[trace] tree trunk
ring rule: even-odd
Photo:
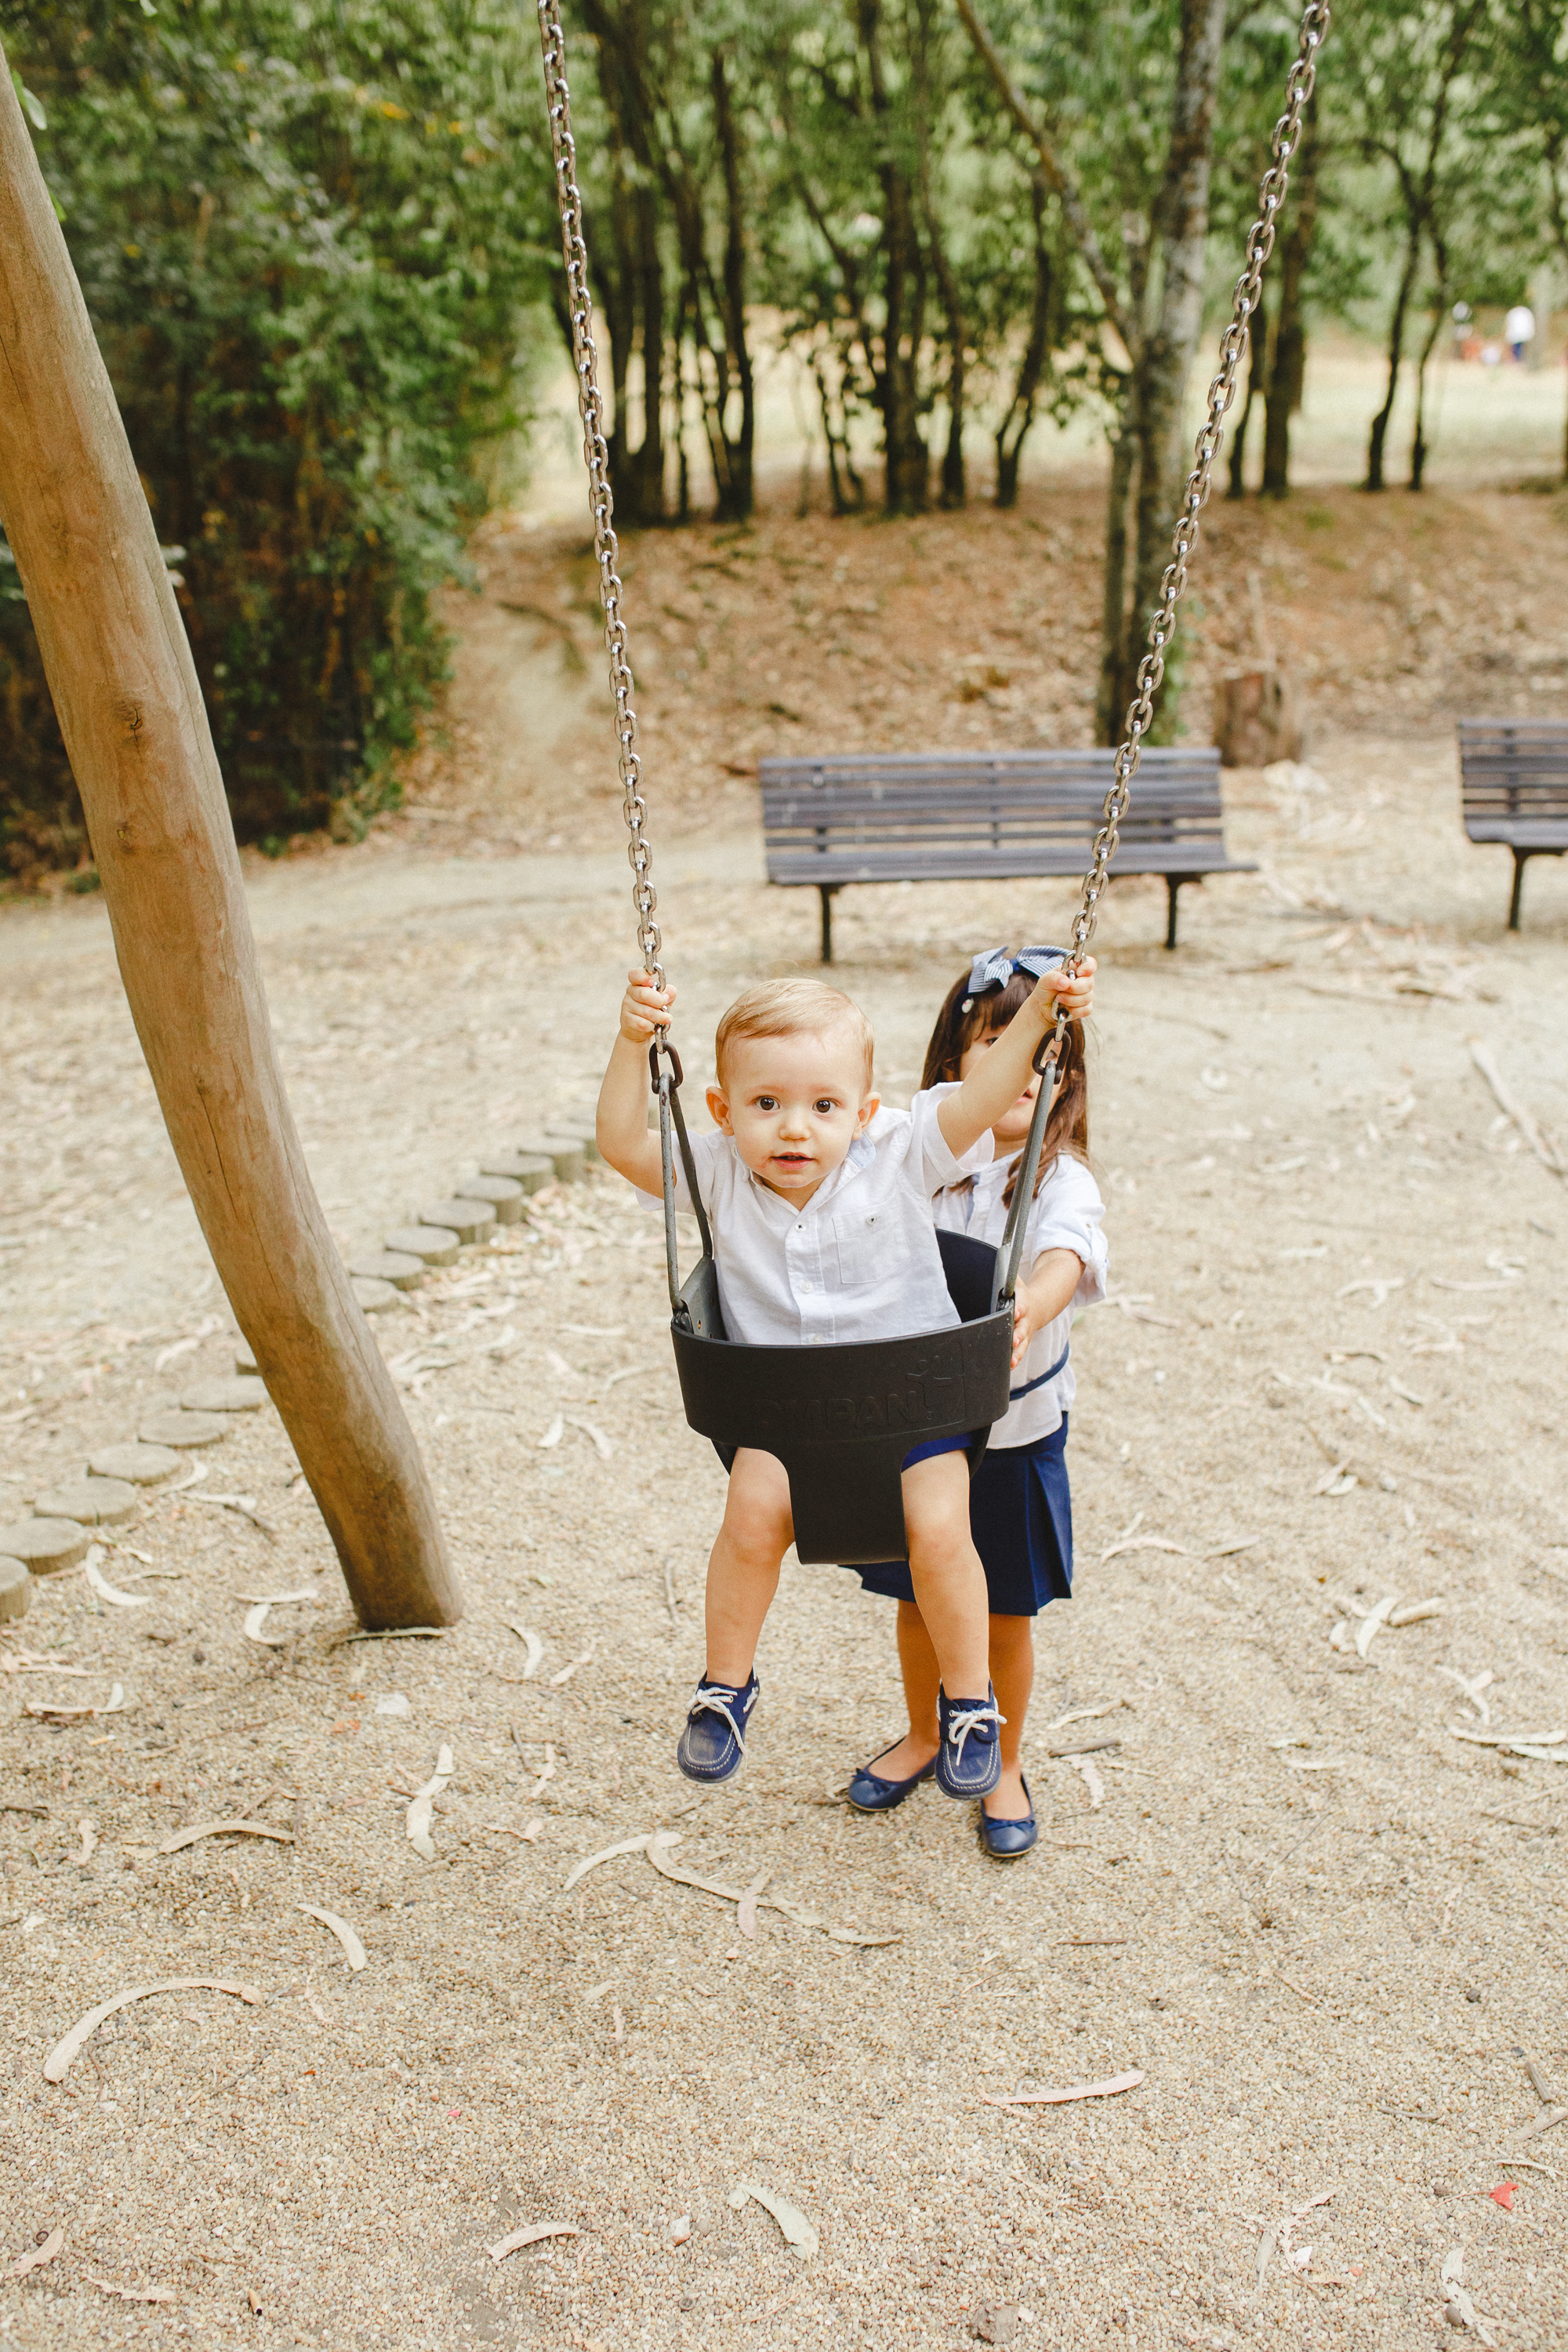
[[[947,393],[949,414],[948,437],[942,459],[941,501],[944,509],[962,509],[966,502],[966,484],[963,441],[965,410],[966,365],[965,361],[966,323],[957,278],[946,258],[934,213],[928,217],[928,239],[946,318],[949,357]]]
[[[924,511],[929,499],[929,455],[920,431],[919,361],[923,331],[924,267],[916,226],[912,189],[893,146],[890,104],[881,60],[879,0],[858,0],[858,16],[879,145],[878,175],[883,199],[884,314],[880,368],[872,365],[884,429],[885,504],[889,514]]]
[[[1101,660],[1097,698],[1096,730],[1100,742],[1115,746],[1119,742],[1127,698],[1122,691],[1129,631],[1126,577],[1129,545],[1129,509],[1137,446],[1128,418],[1131,388],[1124,394],[1121,424],[1111,449],[1102,593]]]
[[[947,400],[949,413],[948,436],[942,466],[941,503],[945,509],[962,509],[966,502],[966,483],[963,443],[966,400],[966,355],[968,327],[961,287],[947,254],[935,202],[930,152],[932,104],[930,63],[933,8],[931,0],[923,0],[918,8],[913,88],[916,107],[921,210],[945,320],[948,352]]]
[[[1291,417],[1299,412],[1303,395],[1307,341],[1303,285],[1314,237],[1317,210],[1319,150],[1316,94],[1306,111],[1302,139],[1294,170],[1294,210],[1281,249],[1279,300],[1266,401],[1262,495],[1281,499],[1289,495],[1289,429]]]
[[[637,195],[638,322],[638,340],[643,366],[644,432],[636,464],[637,500],[635,520],[655,525],[664,519],[664,283],[658,210],[652,188],[644,184]]]
[[[1161,578],[1169,557],[1177,499],[1179,429],[1187,375],[1201,328],[1215,96],[1226,25],[1226,0],[1183,0],[1181,45],[1168,157],[1156,214],[1163,265],[1159,312],[1136,360],[1131,415],[1139,449],[1132,615],[1121,669],[1118,700],[1123,710],[1131,700],[1148,620],[1157,604]]]
[[[1047,352],[1051,346],[1051,312],[1056,276],[1045,235],[1046,190],[1040,175],[1036,173],[1031,185],[1035,230],[1035,280],[1029,330],[1009,406],[994,434],[997,467],[995,502],[999,508],[1011,508],[1016,501],[1022,446],[1032,424]]]
[[[1226,501],[1241,501],[1246,497],[1245,472],[1246,446],[1251,413],[1260,387],[1268,374],[1268,323],[1261,296],[1258,308],[1249,324],[1247,385],[1245,398],[1232,430],[1228,453]]]
[[[742,403],[739,436],[728,441],[730,519],[749,520],[754,507],[754,449],[755,407],[753,374],[746,332],[746,257],[743,226],[745,203],[742,176],[740,142],[722,50],[715,50],[710,69],[715,124],[722,163],[726,195],[726,236],[722,274],[724,340]]]
[[[1390,328],[1387,387],[1384,404],[1373,421],[1369,438],[1366,478],[1363,486],[1367,492],[1380,492],[1385,488],[1384,449],[1403,360],[1404,338],[1408,308],[1419,263],[1423,230],[1419,224],[1412,224],[1407,236],[1406,251]]]
[[[220,1276],[321,1507],[361,1618],[374,1627],[454,1622],[462,1609],[422,1459],[316,1200],[276,1061],[233,831],[193,660],[116,404],[11,82],[0,62],[0,343],[6,393],[0,416],[0,515],[25,588],[97,859],[124,986],[174,1147]]]
[[[1449,293],[1446,250],[1438,240],[1436,257],[1438,275],[1432,292],[1432,311],[1429,328],[1423,343],[1418,361],[1415,411],[1411,446],[1409,488],[1414,493],[1422,491],[1426,462],[1429,453],[1425,426],[1425,396],[1428,366],[1447,320]]]

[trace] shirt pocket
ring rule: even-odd
[[[909,1267],[911,1253],[909,1234],[897,1216],[885,1210],[834,1217],[833,1231],[839,1288],[862,1287],[898,1275]]]

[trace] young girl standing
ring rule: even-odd
[[[1071,1310],[1104,1297],[1108,1250],[1100,1227],[1104,1206],[1088,1164],[1088,1107],[1081,1021],[1068,1024],[1066,1065],[1047,1121],[1016,1293],[1011,1402],[971,1486],[971,1528],[988,1586],[990,1674],[1002,1717],[1000,1780],[981,1802],[980,1831],[984,1852],[1000,1862],[1018,1859],[1037,1843],[1037,1829],[1019,1754],[1034,1670],[1033,1620],[1047,1602],[1071,1598],[1071,1503],[1064,1453],[1076,1383],[1068,1355]],[[932,1773],[938,1751],[938,1664],[903,1561],[861,1568],[865,1589],[897,1599],[897,1642],[910,1727],[904,1738],[855,1773],[849,1801],[862,1811],[890,1811]],[[1032,992],[1037,976],[1065,961],[1064,950],[1043,948],[982,953],[948,993],[928,1045],[921,1088],[962,1078],[976,1067]],[[1040,1080],[1037,1076],[992,1129],[994,1160],[934,1196],[935,1223],[995,1246],[1001,1243]]]

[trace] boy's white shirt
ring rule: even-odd
[[[883,1108],[803,1209],[796,1209],[747,1170],[731,1138],[721,1132],[691,1137],[699,1188],[711,1225],[721,1307],[729,1338],[751,1345],[846,1344],[951,1328],[961,1320],[948,1292],[935,1234],[932,1196],[969,1174],[983,1174],[994,1150],[988,1131],[960,1159],[947,1145],[938,1126],[937,1105],[956,1087],[946,1084],[916,1094],[908,1111]],[[675,1183],[678,1207],[689,1212],[691,1202],[678,1153]],[[656,1196],[638,1192],[645,1207],[662,1207]]]
[[[1027,1220],[1022,1265],[1026,1274],[1045,1252],[1059,1246],[1076,1252],[1085,1267],[1074,1296],[1061,1315],[1035,1336],[1023,1362],[1011,1373],[1012,1403],[1005,1419],[993,1426],[989,1444],[996,1450],[1025,1446],[1054,1432],[1070,1409],[1077,1389],[1070,1360],[1053,1380],[1029,1389],[1068,1349],[1074,1309],[1093,1306],[1105,1297],[1109,1251],[1100,1225],[1105,1208],[1092,1175],[1082,1161],[1063,1153],[1041,1182]],[[932,1206],[936,1224],[999,1247],[1008,1213],[1003,1198],[1012,1159],[994,1159],[977,1171],[970,1188],[940,1192]]]

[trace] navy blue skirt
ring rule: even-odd
[[[989,1613],[1033,1617],[1052,1601],[1071,1598],[1072,1550],[1070,1490],[1065,1454],[1068,1422],[1065,1416],[1058,1430],[1026,1446],[988,1450],[971,1485],[971,1532],[986,1574]],[[914,1595],[907,1559],[860,1566],[856,1570],[866,1591],[912,1603]]]

